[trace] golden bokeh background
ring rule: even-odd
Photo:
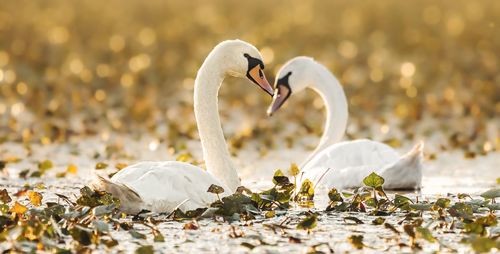
[[[20,0],[3,2],[0,6],[0,140],[48,142],[63,141],[75,134],[97,134],[105,130],[120,132],[151,132],[164,135],[157,127],[164,123],[179,135],[196,136],[191,95],[196,71],[212,47],[222,40],[238,38],[251,42],[261,50],[266,63],[266,73],[270,82],[280,65],[296,55],[308,55],[323,63],[339,78],[349,99],[351,120],[363,128],[373,121],[385,123],[392,117],[400,119],[400,128],[413,132],[409,126],[418,121],[439,120],[432,123],[436,131],[445,131],[455,145],[465,146],[474,141],[478,150],[499,149],[498,131],[487,135],[488,126],[497,124],[500,111],[500,2],[491,0],[469,1],[271,1],[258,0],[246,1],[117,1],[75,1]],[[305,132],[321,129],[321,104],[311,92],[289,101],[278,120],[268,121],[264,111],[271,100],[248,82],[230,79],[221,91],[221,113],[229,116],[232,109],[251,116],[258,128],[276,131],[285,120],[303,122]],[[471,121],[473,128],[464,128],[463,121]]]

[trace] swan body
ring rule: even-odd
[[[325,149],[316,156],[306,165],[302,179],[308,179],[312,181],[331,188],[343,189],[359,187],[363,185],[363,179],[371,173],[374,172],[381,176],[385,179],[384,188],[389,189],[414,189],[419,187],[422,179],[422,172],[421,155],[422,145],[418,144],[409,152],[405,155],[401,156],[392,148],[382,143],[365,139],[340,142]]]
[[[409,152],[401,157],[391,146],[378,142],[365,139],[340,142],[346,130],[348,117],[348,106],[345,94],[339,82],[327,68],[308,57],[296,57],[285,64],[278,73],[276,80],[276,91],[271,105],[268,110],[268,114],[271,115],[280,108],[291,95],[307,88],[311,88],[319,94],[325,103],[327,116],[323,134],[317,147],[301,165],[302,173],[301,180],[309,179],[317,184],[324,185],[330,188],[334,187],[339,189],[359,187],[363,185],[362,180],[373,171],[385,178],[384,188],[389,189],[417,189],[421,187],[422,171],[422,156],[423,144],[419,143]]]
[[[208,188],[213,184],[223,187],[225,191],[219,195],[223,197],[229,195],[241,184],[236,169],[231,160],[222,130],[218,113],[217,99],[218,91],[225,76],[246,77],[271,95],[273,91],[262,71],[264,67],[261,55],[255,47],[245,42],[238,40],[229,40],[218,44],[206,58],[196,77],[194,91],[194,111],[197,124],[207,170],[190,164],[176,161],[156,162],[142,162],[126,167],[109,179],[101,177],[93,185],[95,189],[105,190],[121,200],[121,210],[131,214],[146,210],[154,212],[171,212],[178,207],[183,211],[206,207],[217,199],[217,195],[207,192]]]
[[[180,205],[180,209],[184,211],[207,206],[217,200],[217,196],[207,191],[211,184],[220,186],[227,190],[230,190],[226,185],[209,172],[198,167],[187,163],[174,161],[151,161],[149,162],[141,162],[130,166],[120,171],[111,178],[111,182],[125,187],[136,192],[136,199],[126,199],[122,201],[122,210],[127,213],[133,214],[145,210],[156,212],[170,212]],[[226,190],[221,197],[229,195]],[[119,192],[115,191],[114,195]]]

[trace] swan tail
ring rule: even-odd
[[[414,163],[421,163],[421,162],[423,158],[423,153],[424,143],[425,142],[421,141],[417,143],[409,152],[402,156],[402,159],[407,160],[409,164]]]
[[[132,214],[140,212],[142,210],[140,209],[142,202],[142,200],[138,193],[129,187],[123,184],[113,182],[103,176],[97,175],[97,180],[90,185],[96,190],[105,191],[112,194],[114,197],[119,199],[121,204],[120,208],[123,212]]]
[[[422,180],[422,171],[423,151],[424,143],[421,141],[414,146],[410,151],[405,154],[395,163],[382,170],[382,177],[384,177],[386,181],[384,185],[384,189],[403,190],[420,189]]]

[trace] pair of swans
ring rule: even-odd
[[[263,73],[264,65],[259,51],[251,44],[238,40],[230,40],[219,43],[208,55],[197,74],[194,89],[194,111],[207,170],[190,164],[176,161],[156,162],[141,162],[127,167],[121,170],[110,179],[99,177],[98,181],[93,184],[94,188],[109,192],[121,200],[121,211],[132,214],[145,210],[156,212],[170,212],[177,208],[184,210],[191,210],[202,207],[206,207],[217,199],[215,195],[206,191],[213,184],[221,186],[225,189],[221,196],[231,195],[240,185],[240,180],[227,148],[222,130],[218,113],[217,97],[220,86],[225,77],[232,76],[241,78],[245,77],[272,96],[274,92]],[[278,76],[284,75],[278,82],[270,113],[276,111],[285,101],[293,91],[299,91],[300,86],[304,88],[306,84],[327,84],[336,79],[325,68],[321,75],[330,78],[316,82],[302,82],[315,75],[315,70],[311,73],[301,72],[302,63],[294,64],[293,60],[282,68]],[[316,180],[318,174],[313,173],[322,171],[320,163],[315,162],[322,154],[320,150],[328,151],[326,143],[335,142],[341,138],[345,129],[345,122],[343,129],[331,131],[332,125],[328,116],[325,132],[318,147],[306,164],[304,175]],[[382,157],[388,162],[392,160],[396,153],[388,148],[373,151],[363,149],[363,153],[375,152]],[[350,179],[336,180],[338,172],[343,172],[346,168],[323,177],[323,182],[329,184],[330,176],[332,181],[358,181]],[[338,87],[334,86],[341,96],[324,98],[328,104],[331,100],[339,98],[346,104],[342,90],[336,81]],[[360,165],[356,164],[351,170],[362,171],[363,167],[369,168],[366,164]],[[347,105],[344,105],[345,111],[345,116],[340,117],[341,121],[347,122]],[[321,65],[315,64],[311,59],[311,69],[317,68],[321,69]],[[361,157],[366,156],[378,157],[376,155],[360,154]],[[345,174],[346,179],[353,177]],[[336,112],[343,112],[335,107]],[[373,142],[371,141],[354,141],[358,142]],[[400,181],[394,177],[394,182]],[[364,174],[367,170],[359,173]],[[382,147],[377,145],[373,147]]]

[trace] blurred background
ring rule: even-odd
[[[500,149],[499,129],[500,123],[500,2],[492,0],[468,1],[299,1],[157,1],[96,1],[19,0],[2,2],[0,9],[0,141],[48,144],[68,141],[77,136],[101,135],[105,140],[112,132],[139,136],[146,133],[176,149],[182,149],[182,140],[196,139],[197,135],[192,110],[192,93],[195,73],[212,47],[222,40],[238,38],[252,43],[260,49],[266,64],[266,74],[271,83],[280,64],[297,55],[309,55],[326,65],[341,81],[349,101],[350,111],[348,138],[371,137],[398,147],[404,141],[413,142],[418,139],[431,140],[431,151],[460,148],[468,158]],[[271,99],[246,80],[228,79],[221,90],[220,109],[226,134],[235,152],[251,139],[257,139],[262,153],[284,140],[291,147],[296,137],[321,134],[323,121],[322,100],[312,92],[296,95],[275,117],[267,118],[265,111]],[[286,137],[278,140],[272,138],[277,133]]]

